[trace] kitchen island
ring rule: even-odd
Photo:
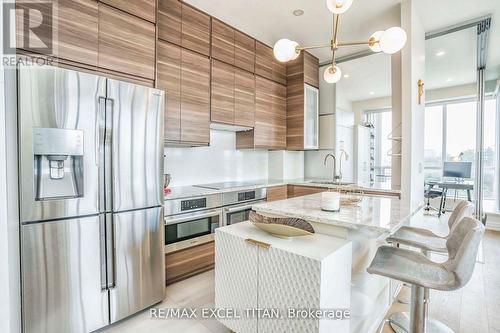
[[[294,281],[303,274],[309,275],[284,293],[279,287],[279,283],[274,287],[275,292],[283,294],[274,296],[276,302],[266,301],[265,308],[271,308],[287,306],[309,308],[318,305],[322,309],[321,299],[327,299],[337,306],[349,304],[350,318],[342,321],[345,325],[338,324],[334,332],[374,332],[392,303],[400,284],[385,278],[367,274],[366,270],[379,246],[384,243],[386,236],[403,224],[411,224],[412,219],[418,218],[418,210],[412,211],[396,198],[365,196],[358,205],[342,206],[340,212],[325,212],[321,210],[321,193],[316,194],[254,205],[253,209],[263,215],[301,218],[310,222],[315,231],[314,235],[284,240],[265,233],[247,222],[242,226],[235,225],[221,228],[216,231],[216,278],[219,273],[226,274],[218,270],[218,264],[231,263],[240,271],[244,271],[253,261],[257,261],[258,272],[274,272],[275,279],[286,281]],[[286,321],[275,319],[273,323],[281,323],[280,329],[301,332],[323,332],[321,323],[306,321]],[[227,276],[223,279],[226,288],[233,290],[247,289],[255,281],[263,280],[253,270],[245,271],[243,282]],[[252,259],[250,255],[243,256],[239,252],[240,262],[234,262],[236,249],[217,245],[218,239],[223,239],[228,237],[241,246],[241,251],[256,244],[258,249],[256,259]],[[313,262],[316,274],[311,274],[306,270],[294,267],[304,267],[302,250],[303,246],[309,247],[308,251],[320,257],[307,258],[306,262]],[[231,306],[228,302],[231,298],[218,296],[218,289],[216,286],[216,305]],[[275,262],[264,256],[271,256],[265,251],[274,248],[282,253]],[[307,288],[308,292],[319,297],[314,303],[304,296],[302,288]],[[322,284],[330,279],[336,281],[338,288],[326,287]],[[248,300],[243,297],[235,297],[234,308]],[[345,287],[340,281],[348,280],[347,289],[351,291],[346,294],[338,291]],[[278,302],[282,299],[303,300],[304,304],[285,302]],[[257,323],[260,332],[266,332],[265,325],[261,326]],[[337,244],[327,248],[326,254],[324,244]],[[254,332],[252,329],[235,331]],[[346,255],[346,246],[351,253]]]

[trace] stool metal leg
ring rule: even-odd
[[[412,288],[412,294],[411,296],[412,302],[410,306],[410,333],[425,333],[425,326],[424,295],[424,288],[419,286],[413,285]]]
[[[454,333],[451,329],[443,323],[439,321],[429,317],[429,298],[430,290],[427,288],[423,288],[423,309],[422,313],[424,317],[425,333],[432,333],[436,332],[441,333]],[[410,332],[414,333],[410,329],[410,312],[399,312],[391,315],[388,320],[393,330],[397,333],[405,333]],[[429,253],[423,249],[422,254],[429,258]],[[412,298],[412,307],[413,305],[413,300],[414,290],[412,285],[411,300]]]

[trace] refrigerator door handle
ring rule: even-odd
[[[105,126],[104,149],[105,154],[104,159],[104,168],[105,172],[104,177],[105,178],[104,185],[105,211],[108,212],[112,210],[112,206],[113,180],[112,162],[113,128],[113,104],[114,104],[112,99],[106,98],[105,105]]]
[[[105,202],[105,149],[106,109],[106,98],[102,97],[99,97],[98,102],[98,107],[97,124],[98,122],[97,132],[96,147],[95,151],[96,155],[96,161],[98,165],[98,173],[99,195],[99,211],[101,212],[105,211],[106,207]]]
[[[101,214],[99,217],[99,225],[100,247],[100,276],[101,288],[101,292],[107,291],[107,272],[106,267],[107,263],[106,254],[106,222],[105,215]]]
[[[107,268],[107,282],[106,289],[112,289],[116,287],[116,261],[115,238],[113,216],[111,213],[107,213],[105,218],[106,222],[106,250],[107,254],[106,258],[107,262],[106,264]]]

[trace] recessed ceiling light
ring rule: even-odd
[[[374,95],[374,92],[372,91],[368,93],[371,95]]]
[[[449,78],[445,81],[447,82],[451,82],[454,80],[451,78]]]
[[[304,11],[300,9],[297,9],[293,11],[293,15],[298,16],[302,16],[304,13]]]
[[[344,76],[344,78],[348,78],[351,76],[348,74],[344,74],[343,78]]]
[[[446,54],[445,51],[438,51],[435,55],[438,57],[444,56]]]

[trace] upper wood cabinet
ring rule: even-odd
[[[319,88],[319,59],[307,52],[302,52],[303,56],[304,79],[304,82],[314,87]]]
[[[158,0],[158,38],[181,46],[207,56],[210,56],[210,28],[211,20],[210,16],[178,0]]]
[[[170,43],[159,41],[158,46],[158,69],[157,87],[165,91],[165,111],[164,136],[167,143],[195,145],[207,145],[209,141],[210,92],[210,67],[208,58],[199,54]]]
[[[56,6],[50,8],[53,10],[52,14],[54,33],[58,37],[54,40],[48,29],[44,30],[47,26],[43,25],[38,33],[45,44],[52,42],[53,54],[56,58],[62,59],[90,66],[97,66],[98,58],[98,5],[96,1],[88,0],[59,0]],[[28,36],[27,44],[25,42],[21,24],[17,24],[17,42],[18,48],[24,50],[27,54],[36,53],[34,49],[30,49],[30,45],[38,45],[33,42],[36,36],[32,34]],[[23,3],[18,1],[15,6],[20,9],[24,7]],[[27,11],[20,10],[15,12],[18,15]],[[45,6],[52,6],[44,0]],[[33,16],[28,16],[28,19],[37,19]],[[34,22],[31,26],[35,26],[38,24]],[[29,1],[30,4],[37,1]]]
[[[181,31],[182,21],[182,3],[178,0],[158,0],[158,38],[181,46],[181,41],[182,35]]]
[[[257,148],[280,149],[286,149],[286,87],[273,81],[257,76],[255,78],[255,118],[254,131],[238,132],[236,139],[236,148]]]
[[[212,70],[211,93],[211,121],[213,122],[229,124],[234,124],[234,117],[235,105],[234,100],[235,74],[234,67],[232,66],[216,60],[212,60]]]
[[[182,3],[182,15],[181,38],[181,46],[188,49],[192,50],[207,56],[210,56],[210,23],[211,19],[210,16],[194,8]]]
[[[273,50],[272,48],[256,40],[255,74],[282,84],[286,84],[286,65],[277,61],[274,57]]]
[[[212,19],[212,35],[211,39],[212,45],[212,56],[213,58],[224,62],[228,64],[234,65],[235,49],[235,32],[233,28],[216,19]]]
[[[234,62],[235,66],[250,72],[253,73],[255,72],[255,40],[241,32],[235,30],[234,37]]]
[[[156,1],[154,0],[100,0],[102,2],[121,10],[149,21],[155,23],[156,21]]]
[[[210,62],[209,58],[189,50],[183,48],[181,51],[181,141],[191,143],[208,145],[210,140]]]
[[[319,60],[306,52],[302,52],[296,60],[292,61],[287,64],[287,98],[286,96],[287,110],[287,149],[301,150],[318,148],[319,122],[319,94],[317,85],[319,85]]]
[[[157,84],[157,88],[161,89],[165,91],[164,128],[164,137],[167,142],[172,141],[181,141],[181,48],[176,45],[161,41],[158,42]]]
[[[211,122],[248,127],[254,127],[255,98],[255,79],[253,74],[216,60],[212,60],[211,106]]]
[[[155,26],[153,24],[104,4],[99,3],[99,22],[98,41],[99,45],[98,62],[98,66],[107,69],[136,76],[150,79],[154,79],[155,75]]]
[[[273,49],[264,44],[256,40],[255,47],[255,74],[268,79],[271,80],[273,79]]]
[[[252,127],[254,126],[255,107],[255,77],[252,73],[236,68],[235,69],[234,85],[235,89],[234,98],[234,124],[239,126]]]

